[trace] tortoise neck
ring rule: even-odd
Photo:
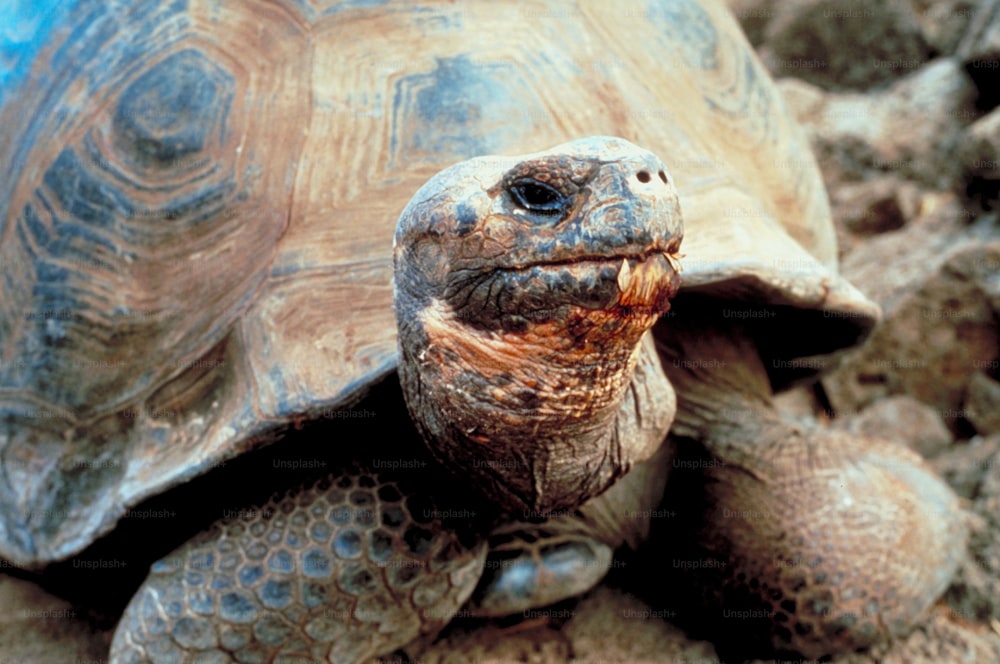
[[[545,343],[543,335],[534,340],[471,330],[466,325],[430,306],[409,318],[400,317],[400,378],[410,411],[432,453],[444,466],[473,479],[485,494],[505,508],[528,520],[545,518],[561,511],[570,511],[605,490],[635,464],[651,456],[662,442],[672,417],[673,395],[656,358],[652,341],[610,344],[569,353]]]
[[[733,438],[747,441],[756,431],[771,427],[775,418],[771,402],[771,389],[767,372],[756,345],[745,329],[737,325],[717,323],[704,319],[680,321],[666,316],[654,329],[656,344],[665,372],[677,391],[678,411],[672,433],[709,442]]]

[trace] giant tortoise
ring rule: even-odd
[[[77,0],[36,18],[34,38],[16,46],[0,100],[3,276],[0,304],[0,555],[34,569],[73,556],[110,531],[131,507],[269,443],[286,444],[293,428],[350,409],[382,380],[388,413],[405,398],[409,414],[388,449],[414,460],[386,469],[380,441],[333,438],[327,448],[336,462],[303,484],[271,486],[272,500],[225,517],[157,563],[125,613],[112,646],[112,661],[356,661],[430,639],[471,596],[472,612],[495,616],[580,593],[602,577],[612,546],[642,540],[648,512],[664,489],[675,439],[708,455],[694,531],[678,533],[698,556],[719,561],[704,578],[705,605],[764,608],[770,646],[811,656],[857,648],[908,629],[943,589],[963,549],[955,499],[917,458],[886,442],[848,438],[787,423],[770,404],[771,393],[817,374],[830,354],[861,341],[879,318],[877,308],[837,275],[835,244],[824,189],[806,144],[733,20],[719,1],[534,3],[178,2],[171,4]]]

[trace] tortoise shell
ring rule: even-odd
[[[529,153],[588,134],[617,135],[659,153],[674,173],[686,219],[685,285],[677,306],[769,305],[789,313],[808,312],[807,326],[829,317],[839,323],[795,345],[785,353],[806,356],[854,344],[873,326],[878,310],[835,273],[835,237],[821,180],[807,143],[721,0],[612,4],[586,0],[560,7],[524,2],[465,5],[427,1],[400,5],[313,0],[151,3],[77,0],[36,19],[31,40],[4,45],[14,56],[0,92],[0,394],[0,555],[28,567],[71,556],[112,527],[130,506],[272,439],[274,430],[294,420],[324,417],[361,399],[367,387],[396,368],[396,335],[392,309],[391,244],[397,216],[421,183],[450,163],[477,155]]]

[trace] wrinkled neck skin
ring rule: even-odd
[[[536,521],[570,511],[602,492],[635,465],[653,455],[664,439],[674,412],[674,393],[664,375],[649,332],[613,316],[598,322],[604,334],[574,336],[570,330],[592,324],[599,313],[588,312],[564,321],[534,324],[521,332],[477,330],[457,320],[447,307],[433,300],[429,306],[406,308],[400,319],[400,378],[412,416],[437,460],[477,485],[483,493],[516,518]]]
[[[755,343],[743,328],[727,321],[716,323],[706,319],[685,320],[667,316],[656,325],[653,331],[664,369],[677,394],[678,410],[670,434],[699,440],[715,455],[746,467],[758,466],[767,456],[762,449],[800,432],[798,428],[783,421],[773,405],[770,383],[765,366]]]

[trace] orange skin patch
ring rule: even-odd
[[[457,319],[445,303],[435,300],[418,314],[429,343],[419,358],[420,365],[432,365],[443,384],[454,389],[462,372],[476,372],[494,387],[489,395],[451,395],[455,402],[485,397],[495,403],[507,405],[521,417],[543,420],[559,417],[567,420],[589,417],[606,408],[616,408],[629,382],[638,356],[640,338],[669,307],[669,301],[679,285],[679,277],[671,259],[655,254],[631,269],[626,261],[617,281],[626,288],[620,293],[617,306],[610,310],[590,309],[572,305],[569,315],[562,319],[530,324],[522,331],[497,331],[475,330]],[[537,399],[525,399],[525,389],[535,392]],[[525,402],[534,403],[534,408],[525,408]]]

